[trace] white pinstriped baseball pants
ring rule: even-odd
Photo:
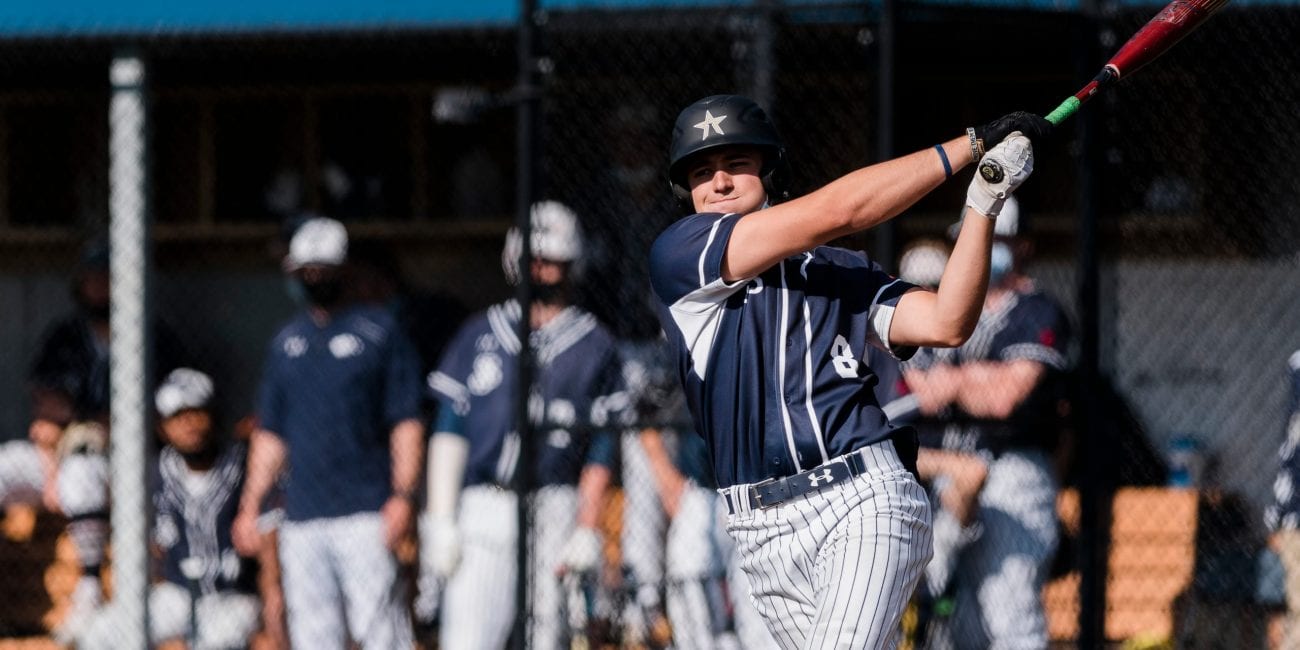
[[[753,601],[779,645],[786,650],[895,648],[900,640],[900,619],[931,555],[931,510],[925,491],[901,462],[890,440],[854,452],[863,454],[869,471],[841,484],[764,509],[752,510],[743,507],[728,519],[728,529],[735,540],[742,567],[749,578]],[[743,485],[721,490],[725,494],[748,488]]]
[[[509,638],[515,617],[517,518],[516,493],[488,486],[473,486],[463,490],[458,517],[462,538],[462,561],[444,588],[439,646],[445,650],[494,650],[504,647]],[[576,526],[577,494],[573,485],[551,485],[539,489],[534,498],[533,529],[528,537],[530,543],[529,648],[535,650],[557,650],[568,647],[563,591],[556,570],[561,563],[565,544]]]

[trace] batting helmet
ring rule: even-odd
[[[559,202],[550,200],[534,203],[531,209],[532,243],[531,252],[535,257],[551,261],[571,263],[570,274],[576,277],[580,274],[583,249],[583,242],[578,217],[571,209]],[[502,265],[507,281],[515,285],[520,278],[519,263],[522,252],[522,236],[517,228],[512,227],[508,232],[502,254]]]
[[[696,154],[714,148],[731,145],[744,145],[757,147],[763,152],[763,165],[761,177],[770,202],[775,203],[789,198],[785,149],[778,131],[760,106],[751,99],[736,95],[714,95],[695,102],[682,111],[675,122],[669,153],[669,180],[674,195],[686,211],[692,211],[693,207],[689,186],[685,179],[687,159]]]

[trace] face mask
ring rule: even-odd
[[[302,283],[298,278],[291,276],[286,276],[285,281],[285,292],[295,306],[306,306],[308,303],[308,298]]]
[[[1006,243],[1000,242],[994,242],[991,249],[990,266],[990,284],[997,284],[1011,271],[1013,263],[1013,256],[1010,248]]]
[[[327,308],[337,304],[342,292],[342,282],[336,279],[328,279],[310,283],[300,282],[307,299],[313,305]]]

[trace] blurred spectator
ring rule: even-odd
[[[979,453],[944,448],[943,440],[944,420],[931,414],[922,414],[918,397],[914,394],[904,378],[903,367],[927,363],[927,359],[950,359],[955,352],[950,348],[927,348],[919,352],[915,363],[901,364],[889,354],[873,347],[868,347],[868,364],[877,377],[874,393],[892,424],[911,426],[917,430],[919,444],[917,466],[919,476],[930,492],[933,503],[934,522],[933,528],[937,536],[958,534],[973,523],[979,493],[987,476],[987,459]],[[920,239],[907,245],[899,261],[899,277],[905,281],[933,290],[937,289],[948,259],[948,247],[942,240]],[[928,564],[925,578],[926,592],[921,602],[929,604],[945,592],[952,566],[941,559]]]
[[[612,474],[613,440],[603,429],[609,412],[617,409],[619,359],[611,336],[592,315],[571,304],[583,260],[583,241],[576,214],[559,202],[541,201],[532,207],[531,268],[521,268],[524,238],[512,228],[501,258],[508,281],[516,285],[526,271],[532,278],[535,299],[526,314],[514,299],[494,306],[466,321],[428,382],[441,401],[430,447],[428,512],[422,524],[421,592],[417,602],[419,615],[427,618],[443,584],[439,647],[451,650],[499,648],[505,644],[516,616],[515,595],[519,579],[515,559],[519,540],[526,538],[533,544],[528,575],[523,578],[529,589],[528,636],[530,648],[549,650],[570,646],[562,578],[598,573],[603,561],[603,542],[598,523]],[[524,345],[532,345],[536,366],[531,401],[536,440],[532,457],[523,455],[514,417],[519,352]],[[521,463],[531,463],[533,528],[521,534],[517,527],[516,472]],[[521,319],[527,317],[533,333],[522,343],[516,332]]]
[[[623,444],[624,523],[623,528],[623,555],[635,586],[627,619],[632,643],[656,641],[651,635],[658,616],[666,609],[673,647],[684,650],[737,647],[753,650],[778,647],[750,599],[750,587],[726,527],[726,507],[717,491],[704,440],[692,430],[684,396],[676,376],[671,349],[663,339],[624,348],[624,378],[635,417],[643,427]]]
[[[1289,359],[1291,398],[1285,438],[1279,450],[1280,468],[1273,486],[1274,502],[1265,509],[1265,523],[1271,533],[1269,544],[1281,559],[1286,574],[1285,593],[1287,611],[1282,648],[1300,648],[1300,454],[1296,451],[1300,443],[1300,351],[1296,351]]]
[[[213,409],[214,385],[205,373],[182,367],[170,373],[155,392],[155,406],[161,419],[159,429],[164,445],[156,462],[153,538],[158,580],[149,591],[150,643],[190,639],[196,648],[245,648],[258,624],[259,605],[254,592],[253,564],[240,558],[232,545],[231,530],[244,477],[245,444],[218,434]],[[77,642],[79,649],[116,648],[118,622],[112,607],[102,609]]]
[[[921,414],[945,419],[944,450],[983,454],[990,464],[972,524],[963,528],[955,519],[944,525],[941,509],[934,523],[935,555],[931,566],[953,566],[952,585],[954,603],[951,642],[957,648],[1016,647],[1047,647],[1047,625],[1040,596],[1057,544],[1056,498],[1057,484],[1052,455],[1057,443],[1069,327],[1059,306],[1036,288],[1023,269],[1033,247],[1023,235],[1022,214],[1014,200],[1009,198],[996,224],[989,287],[980,319],[967,344],[948,352],[917,356],[905,366],[905,380],[916,395]]]
[[[258,520],[266,496],[281,473],[286,471],[284,520],[278,535],[290,640],[294,648],[343,648],[350,639],[367,648],[410,648],[413,639],[396,552],[412,531],[413,503],[422,466],[423,428],[420,423],[418,357],[388,311],[369,305],[349,305],[344,298],[343,266],[347,255],[347,233],[342,223],[318,217],[302,223],[291,239],[284,269],[298,282],[309,306],[285,326],[270,344],[258,400],[259,429],[252,436],[247,477],[234,526],[234,542],[241,553],[252,557],[262,548]]]
[[[41,480],[44,506],[69,517],[68,531],[76,549],[82,573],[73,592],[71,607],[53,636],[64,643],[77,635],[103,600],[99,572],[104,559],[108,532],[108,482],[107,445],[110,399],[109,369],[110,315],[109,249],[106,243],[95,239],[85,246],[70,283],[75,311],[48,327],[27,377],[33,400],[33,419],[29,432],[44,471]],[[179,340],[163,322],[153,322],[154,373],[162,374],[187,361]],[[81,424],[63,428],[75,420]]]

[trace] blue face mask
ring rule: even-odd
[[[1013,256],[1010,248],[1005,242],[994,242],[992,245],[990,263],[990,283],[993,284],[999,283],[1012,269],[1013,263]]]
[[[292,275],[285,275],[285,290],[292,302],[297,307],[305,307],[308,303],[308,298],[306,292],[299,279]]]

